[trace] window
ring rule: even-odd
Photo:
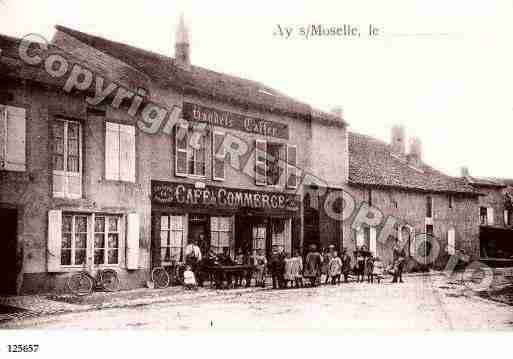
[[[495,222],[494,219],[494,209],[492,207],[488,207],[487,210],[487,219],[488,225],[493,226]]]
[[[372,190],[370,189],[368,189],[368,202],[369,206],[372,206]]]
[[[253,243],[252,249],[257,251],[262,250],[265,252],[266,234],[266,227],[263,225],[253,226]]]
[[[487,225],[488,222],[487,221],[488,217],[487,212],[487,208],[485,207],[480,207],[480,224],[483,225]]]
[[[255,153],[255,183],[258,185],[269,185],[274,186],[282,184],[282,176],[286,169],[286,178],[285,185],[289,188],[297,188],[298,179],[297,156],[297,147],[293,145],[288,145],[277,143],[270,143],[264,140],[256,140]]]
[[[453,196],[451,195],[448,196],[449,208],[452,209],[453,207]]]
[[[212,137],[212,149],[213,153],[212,158],[212,169],[213,179],[219,181],[223,181],[225,178],[225,162],[226,152],[223,144],[224,136],[224,132],[214,131]]]
[[[84,265],[86,262],[87,240],[88,234],[88,217],[85,215],[64,215],[62,219],[61,265],[67,266],[74,265]]]
[[[285,221],[280,219],[273,219],[271,222],[271,235],[272,241],[271,245],[273,250],[276,248],[282,249],[280,250],[284,251],[285,249],[285,242],[286,238],[285,233]]]
[[[19,171],[26,171],[26,166],[25,144],[26,132],[26,110],[22,108],[0,105],[0,170]]]
[[[161,222],[160,234],[161,242],[161,258],[162,262],[180,261],[182,257],[182,253],[184,233],[184,225],[183,227],[184,220],[183,216],[169,215],[161,215]]]
[[[512,210],[507,209],[505,210],[504,211],[504,225],[507,226],[511,226],[512,224]]]
[[[113,264],[119,264],[119,242],[120,238],[119,229],[119,217],[115,216],[106,216],[96,215],[94,225],[94,265]]]
[[[105,176],[107,180],[123,181],[130,182],[135,182],[135,130],[134,126],[124,125],[110,122],[106,122],[105,159]]]
[[[433,200],[431,196],[427,196],[426,201],[426,217],[428,218],[432,218],[433,214]]]
[[[82,194],[82,182],[81,171],[82,163],[81,148],[82,144],[81,133],[81,126],[79,122],[59,119],[53,122],[52,126],[53,130],[52,145],[53,186],[53,195],[57,197],[81,198]]]
[[[267,154],[266,158],[267,162],[266,174],[267,180],[267,184],[270,185],[275,186],[280,184],[280,179],[283,172],[282,163],[281,165],[280,161],[284,161],[285,154],[284,153],[285,146],[281,144],[275,143],[267,143]]]
[[[232,233],[231,222],[231,217],[211,217],[210,221],[211,225],[211,244],[210,248],[216,253],[222,253],[225,247],[231,248],[231,241]]]
[[[182,123],[176,126],[175,137],[175,174],[178,176],[199,176],[204,177],[206,174],[206,130],[199,124],[196,126],[189,127],[187,123]]]

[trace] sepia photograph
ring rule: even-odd
[[[252,347],[260,334],[290,335],[293,348],[312,334],[376,336],[394,334],[394,338],[431,333],[509,334],[513,328],[513,168],[511,142],[513,131],[513,1],[407,0],[377,1],[116,1],[0,0],[0,349],[1,357],[17,352],[43,354],[46,338],[60,336],[62,345],[80,344],[84,333],[102,333],[97,345],[111,332],[129,354],[139,335],[160,332],[159,343],[191,335],[205,338],[190,342],[181,356],[201,348],[203,340],[228,356],[241,354],[219,346],[230,332],[248,335]],[[168,353],[148,344],[147,355]],[[80,345],[85,356],[99,349]],[[362,337],[358,348],[375,342]],[[365,356],[362,349],[347,355]],[[33,332],[39,340],[22,337]]]

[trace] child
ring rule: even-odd
[[[258,249],[258,255],[256,251],[254,251],[255,276],[255,285],[258,286],[265,287],[265,269],[267,264],[267,260],[262,249]]]
[[[290,253],[286,253],[284,263],[284,272],[283,276],[284,282],[284,288],[289,288],[289,282],[290,284],[290,288],[292,288],[295,280],[294,265],[294,259],[292,258]]]
[[[300,250],[295,250],[295,254],[293,258],[293,267],[292,272],[295,278],[295,284],[296,288],[300,288],[303,287],[303,279],[302,275],[303,267],[303,260],[300,254]]]
[[[338,283],[340,283],[340,279],[342,268],[342,261],[337,252],[333,250],[331,258],[329,263],[328,274],[331,278],[331,283],[334,285]]]
[[[184,273],[184,286],[186,290],[195,290],[197,289],[197,285],[195,275],[190,265],[187,265],[185,270]]]
[[[376,277],[378,284],[379,284],[384,274],[384,265],[381,261],[379,257],[376,257],[374,261],[373,275]]]
[[[373,283],[373,268],[374,262],[372,254],[369,254],[368,258],[366,259],[365,266],[365,273],[367,277],[367,282],[369,283]]]

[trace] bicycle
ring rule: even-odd
[[[78,296],[91,295],[94,289],[102,289],[109,292],[113,292],[119,290],[120,281],[117,273],[115,270],[107,268],[108,269],[99,269],[96,274],[96,276],[91,275],[89,271],[85,269],[72,275],[67,282],[67,286],[71,293]]]
[[[174,262],[169,265],[165,265],[154,268],[151,273],[151,279],[157,289],[167,288],[170,284],[174,285],[178,285],[183,284],[183,264]]]

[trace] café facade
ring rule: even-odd
[[[149,278],[152,268],[181,260],[188,240],[195,239],[204,253],[210,250],[231,252],[260,250],[269,255],[277,246],[288,252],[303,250],[309,242],[323,246],[342,243],[342,224],[323,215],[322,204],[306,210],[304,198],[312,191],[342,189],[348,177],[347,125],[340,114],[319,111],[258,82],[212,71],[191,64],[188,30],[181,21],[176,32],[174,58],[59,26],[51,43],[52,58],[72,56],[75,61],[123,88],[125,99],[117,92],[100,104],[89,101],[95,94],[94,84],[88,91],[62,91],[71,67],[60,83],[43,72],[46,68],[28,65],[19,58],[15,47],[19,39],[6,39],[13,51],[5,51],[2,62],[5,87],[0,92],[14,93],[14,101],[7,99],[1,104],[26,108],[25,123],[16,152],[26,165],[15,170],[1,168],[0,209],[13,224],[9,243],[16,259],[7,270],[14,275],[7,285],[9,293],[33,293],[66,290],[66,280],[72,272],[85,269],[113,268],[119,273],[123,289],[142,287]],[[156,127],[155,117],[145,118],[144,112],[152,103],[160,121]],[[170,109],[165,119],[159,118],[159,108]]]

